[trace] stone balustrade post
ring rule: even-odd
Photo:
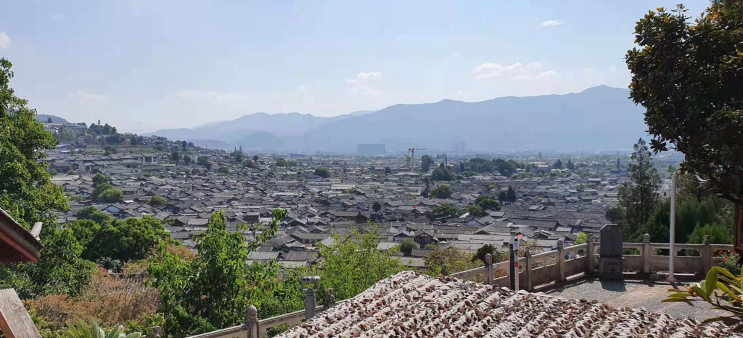
[[[486,278],[488,286],[489,285],[493,285],[494,281],[493,263],[492,256],[489,252],[485,257],[485,263],[487,278]]]
[[[147,338],[161,338],[160,334],[159,336],[160,331],[160,327],[158,326],[156,326],[151,328],[147,336]]]
[[[524,286],[525,290],[530,292],[533,291],[533,286],[531,272],[532,267],[531,264],[531,258],[532,256],[528,247],[526,249],[525,247],[524,260],[525,258],[524,267]]]
[[[317,305],[316,298],[316,288],[319,284],[320,278],[319,276],[306,276],[302,278],[301,283],[304,288],[302,289],[305,293],[305,309],[304,316],[305,320],[309,320],[311,318],[315,316],[316,312]]]
[[[559,280],[562,283],[566,282],[567,278],[566,277],[566,273],[564,265],[565,257],[564,258],[565,255],[563,251],[564,249],[564,245],[562,240],[558,240],[557,245],[557,264]]]
[[[259,323],[257,310],[255,306],[251,305],[248,310],[247,327],[248,325],[247,334],[247,338],[259,338]]]
[[[593,234],[587,236],[587,276],[593,276],[595,267],[595,238]]]
[[[702,260],[702,267],[703,269],[702,274],[703,278],[707,273],[713,266],[713,252],[710,243],[709,235],[705,235],[703,241],[704,246],[702,252],[700,252]]]
[[[644,274],[648,275],[652,272],[651,269],[652,255],[650,243],[650,234],[645,234],[643,238],[643,249],[642,253],[643,271]]]
[[[326,292],[324,306],[325,310],[329,309],[330,308],[335,305],[335,300],[333,290],[334,289],[330,288],[326,290]]]

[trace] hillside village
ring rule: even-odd
[[[433,246],[441,248],[454,247],[473,252],[487,243],[502,249],[514,235],[543,251],[555,250],[558,240],[568,245],[574,243],[578,233],[597,234],[602,226],[608,223],[605,212],[617,203],[617,186],[628,179],[626,172],[616,167],[615,159],[589,163],[579,162],[577,170],[555,169],[546,162],[535,162],[534,168],[541,168],[542,174],[528,175],[524,169],[512,179],[493,172],[466,177],[458,176],[451,181],[436,181],[431,187],[448,184],[454,192],[446,199],[425,197],[425,178],[443,162],[435,161],[428,173],[420,173],[420,167],[410,172],[395,158],[336,156],[312,157],[301,155],[286,160],[278,156],[259,156],[238,160],[228,152],[193,147],[182,153],[177,165],[166,152],[142,154],[124,152],[107,155],[88,155],[60,151],[49,154],[45,160],[51,169],[61,173],[52,177],[52,182],[62,186],[68,196],[77,196],[69,201],[70,211],[58,215],[59,224],[75,221],[77,212],[86,207],[109,213],[115,218],[154,216],[163,222],[171,237],[192,248],[195,244],[194,236],[204,231],[213,211],[223,210],[228,222],[228,228],[235,232],[238,224],[268,223],[274,208],[288,209],[288,217],[281,223],[278,235],[251,254],[250,261],[278,260],[287,268],[314,264],[317,257],[317,243],[331,244],[336,234],[342,236],[355,229],[365,229],[369,221],[378,226],[379,248],[387,251],[409,237],[421,246],[403,260],[410,268],[425,268],[424,258],[432,252]],[[124,193],[120,201],[109,203],[91,201],[94,189],[93,176],[99,173],[109,177],[112,185]],[[516,202],[500,201],[500,210],[485,210],[479,215],[470,215],[467,210],[481,194],[497,198],[510,187],[516,193]],[[459,211],[456,215],[436,215],[433,210],[440,205],[456,206]],[[330,174],[327,179],[313,174],[316,167],[327,168]],[[253,229],[241,230],[246,240],[254,240]],[[455,169],[461,159],[448,159],[448,168]],[[153,196],[164,197],[164,203],[151,203]],[[173,149],[180,149],[180,143],[171,143]],[[294,166],[280,166],[287,162]],[[391,167],[386,175],[384,167]]]

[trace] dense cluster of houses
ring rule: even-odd
[[[549,175],[512,180],[493,172],[434,184],[448,184],[454,193],[446,199],[424,197],[426,186],[421,178],[424,174],[407,172],[402,164],[386,175],[383,167],[390,166],[389,159],[338,157],[313,158],[304,156],[293,159],[296,165],[277,167],[277,156],[262,156],[255,161],[249,156],[238,162],[226,152],[197,149],[182,154],[177,164],[170,160],[169,153],[92,155],[68,153],[51,153],[45,160],[51,168],[63,173],[53,177],[53,182],[63,187],[66,194],[78,196],[70,202],[70,211],[59,215],[61,225],[76,220],[75,213],[88,205],[119,218],[154,216],[161,220],[172,237],[191,247],[195,245],[194,236],[204,231],[213,211],[222,210],[232,231],[241,231],[247,241],[255,238],[251,227],[238,230],[238,224],[268,223],[274,208],[288,209],[288,216],[280,225],[280,233],[249,256],[251,261],[277,260],[289,268],[316,263],[318,243],[332,244],[335,235],[343,236],[354,230],[368,230],[368,222],[376,223],[380,249],[390,249],[409,237],[421,246],[403,260],[411,268],[423,268],[425,257],[432,252],[432,246],[457,248],[473,251],[487,243],[501,248],[514,236],[521,236],[543,250],[555,249],[559,239],[570,245],[580,232],[597,233],[607,221],[606,210],[617,203],[617,186],[627,179],[625,173],[609,170],[595,171],[590,175],[574,173],[553,177]],[[486,210],[480,215],[471,215],[465,211],[482,194],[496,197],[511,186],[517,194],[517,202],[503,202],[500,210]],[[92,202],[93,178],[97,172],[109,177],[113,186],[123,192],[123,200],[113,203]],[[433,213],[437,205],[449,204],[461,210],[456,216],[442,217]],[[325,178],[312,174],[318,165],[328,169],[331,175]],[[165,204],[153,203],[152,196],[164,197]],[[197,161],[197,157],[208,157],[208,163]],[[186,166],[184,156],[193,158]]]

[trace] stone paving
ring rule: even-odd
[[[546,294],[568,298],[594,300],[617,307],[644,308],[651,312],[665,313],[674,317],[688,317],[698,320],[703,320],[724,315],[724,311],[714,309],[707,303],[701,300],[687,302],[665,303],[660,302],[669,294],[667,290],[675,287],[665,281],[634,280],[616,281],[602,281],[598,279],[585,279],[543,291]],[[683,288],[690,283],[685,282],[675,285],[676,288]]]

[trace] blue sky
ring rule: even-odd
[[[321,116],[332,116],[360,110],[375,110],[399,103],[435,102],[444,99],[479,101],[510,95],[523,96],[576,92],[600,84],[626,88],[630,77],[622,58],[632,46],[634,23],[651,8],[675,6],[675,1],[656,0],[556,1],[386,1],[246,1],[134,0],[66,1],[2,0],[0,15],[0,56],[11,60],[16,76],[10,84],[40,112],[88,123],[101,119],[125,131],[142,132],[165,128],[191,127],[214,121],[227,120],[255,112],[279,113],[296,111]],[[696,17],[709,4],[707,0],[686,1],[690,15]]]

